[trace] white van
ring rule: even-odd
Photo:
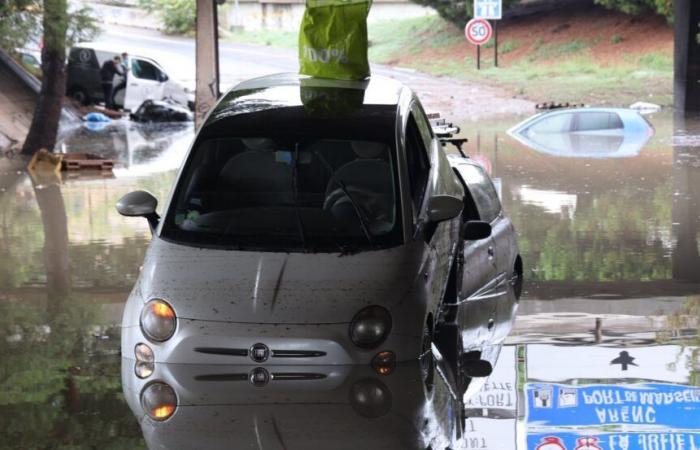
[[[81,43],[72,47],[68,59],[66,91],[69,96],[82,103],[87,104],[105,101],[101,85],[100,69],[105,62],[125,51],[129,54],[127,81],[126,88],[118,92],[115,98],[116,105],[128,110],[134,111],[146,100],[170,100],[194,110],[194,93],[171,79],[161,65],[151,58],[133,54],[127,49],[116,49],[93,43]],[[113,86],[117,86],[122,79],[117,75],[113,82]]]

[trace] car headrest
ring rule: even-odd
[[[241,140],[246,147],[250,150],[255,151],[269,151],[275,149],[275,144],[274,140],[267,138],[242,138]]]
[[[386,148],[385,144],[381,143],[366,141],[352,141],[351,145],[354,152],[358,158],[367,159],[374,159],[379,157],[384,152]]]

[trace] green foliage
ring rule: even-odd
[[[52,25],[52,34],[63,35],[60,31],[61,25],[65,25],[67,29],[63,46],[70,47],[77,42],[91,40],[99,33],[92,9],[86,5],[78,8],[66,7],[65,2],[45,2],[34,0],[15,0],[7,2],[0,2],[0,47],[11,52],[15,49],[25,47],[38,50],[43,34],[43,27],[42,18],[46,10],[50,16],[49,21]]]
[[[673,60],[671,56],[667,54],[656,52],[652,52],[640,57],[638,61],[638,65],[644,69],[661,71],[664,70],[670,70],[673,66]]]
[[[32,36],[36,38],[40,35],[35,31],[41,27],[41,17],[36,10],[36,3],[32,1],[12,0],[10,1],[0,2],[0,47],[11,51],[16,48],[25,46],[28,37]]]
[[[595,0],[596,3],[611,9],[618,10],[628,14],[640,14],[647,13],[651,11],[664,16],[670,20],[672,17],[672,0]],[[473,15],[473,0],[411,0],[416,3],[433,8],[445,19],[462,28]],[[520,2],[520,0],[504,0],[503,5],[505,9]]]
[[[516,49],[520,47],[520,42],[518,41],[512,40],[508,40],[499,45],[499,52],[502,54],[506,54],[516,50]]]
[[[195,0],[139,0],[138,5],[150,14],[156,13],[163,23],[164,31],[169,34],[192,34],[196,26],[196,4]]]
[[[595,3],[599,4],[608,8],[617,10],[629,14],[637,15],[650,12],[651,11],[664,16],[670,20],[672,18],[673,0],[595,0]]]
[[[541,40],[535,43],[535,49],[528,58],[532,61],[539,60],[549,60],[575,54],[584,50],[590,47],[590,44],[582,40],[574,39],[574,40],[562,43],[543,43]]]
[[[464,27],[466,23],[473,15],[473,0],[413,0],[415,3],[430,7],[436,10],[440,16],[459,27]],[[503,7],[507,8],[512,5],[519,3],[520,0],[503,0]]]
[[[623,38],[619,35],[616,34],[611,37],[611,43],[617,45],[615,44],[620,44],[623,40]]]

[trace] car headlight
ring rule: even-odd
[[[385,384],[376,379],[369,378],[355,382],[351,387],[349,393],[350,403],[354,410],[360,415],[367,418],[377,418],[385,415],[391,410],[392,404],[392,398],[391,393]]]
[[[350,326],[350,336],[353,343],[359,347],[369,349],[379,346],[386,338],[390,332],[392,323],[390,313],[383,307],[374,305],[364,308],[355,315]]]
[[[165,383],[161,382],[154,382],[147,385],[143,390],[141,394],[141,405],[145,413],[154,420],[159,421],[164,421],[171,417],[177,408],[177,397],[172,387]]]
[[[168,340],[174,334],[177,320],[176,315],[172,307],[166,301],[159,299],[154,299],[145,304],[140,317],[140,325],[144,335],[152,341],[161,342]]]

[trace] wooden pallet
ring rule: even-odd
[[[65,171],[84,170],[88,170],[111,171],[115,165],[115,161],[110,159],[105,159],[93,154],[85,153],[66,153],[62,155],[63,157],[61,163],[61,169]]]
[[[51,153],[43,149],[34,154],[29,164],[28,169],[34,172],[53,172],[57,173],[62,170],[65,171],[78,171],[82,170],[93,171],[112,171],[116,161],[109,159],[105,159],[97,155],[86,153]]]

